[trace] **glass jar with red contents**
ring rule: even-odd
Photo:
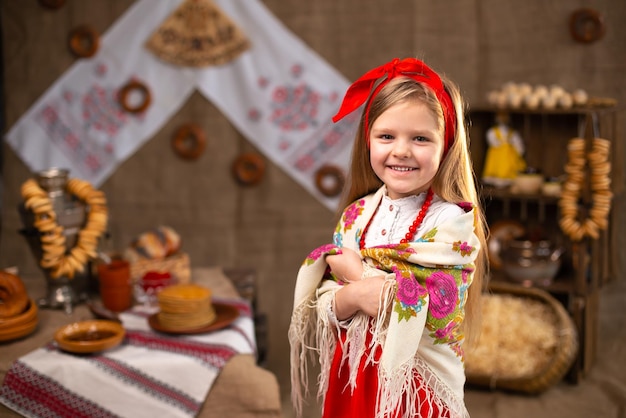
[[[177,279],[168,272],[149,271],[136,283],[134,291],[136,301],[146,306],[152,306],[157,304],[157,295],[159,291],[166,287],[177,283]]]

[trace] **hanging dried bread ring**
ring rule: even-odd
[[[28,304],[29,300],[27,291],[23,283],[19,277],[9,272],[0,270],[0,318],[6,318],[18,315],[24,311]]]
[[[204,132],[200,126],[192,123],[188,123],[181,126],[177,131],[172,141],[172,145],[175,152],[181,157],[188,160],[195,160],[201,155],[204,150],[206,142],[206,138]]]
[[[147,109],[151,102],[151,96],[150,91],[146,85],[136,80],[131,80],[120,89],[118,99],[120,104],[125,111],[132,113],[140,113]],[[129,103],[129,97],[131,93],[138,91],[142,96],[143,100],[134,106]]]
[[[70,32],[69,39],[69,49],[76,57],[83,58],[88,58],[93,56],[99,49],[99,34],[90,26],[86,25],[82,25],[75,28]]]
[[[234,177],[240,184],[248,186],[254,185],[258,183],[262,180],[265,170],[265,162],[257,153],[244,153],[235,159],[232,165],[232,169]]]
[[[315,184],[319,191],[325,196],[330,197],[334,197],[340,194],[344,187],[345,179],[343,171],[338,167],[331,165],[324,165],[316,171],[315,178]]]
[[[594,42],[602,38],[605,33],[605,25],[602,17],[598,11],[587,8],[582,8],[572,12],[570,19],[570,31],[573,38],[575,40],[582,43],[589,43]]]

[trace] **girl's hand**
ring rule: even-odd
[[[335,293],[335,315],[340,321],[349,318],[354,315],[357,311],[361,311],[367,315],[374,317],[377,316],[381,305],[382,291],[386,283],[384,276],[376,276],[354,282],[344,286]]]
[[[363,271],[363,261],[358,253],[348,248],[342,248],[342,254],[332,255],[326,256],[326,260],[335,276],[344,282],[353,282],[360,281]]]

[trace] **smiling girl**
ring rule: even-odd
[[[345,207],[334,233],[333,242],[317,249],[308,256],[298,273],[292,319],[289,335],[292,351],[292,397],[298,414],[307,380],[306,352],[313,349],[318,353],[321,370],[318,381],[324,417],[468,417],[463,398],[464,383],[463,350],[466,334],[472,335],[477,326],[478,301],[485,272],[485,224],[480,210],[468,148],[469,140],[464,124],[463,103],[457,87],[415,58],[391,62],[371,70],[350,86],[338,114],[333,118],[335,122],[365,104],[355,139]]]

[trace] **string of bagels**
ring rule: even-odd
[[[41,188],[35,179],[29,179],[22,184],[21,191],[25,207],[34,213],[34,227],[39,231],[42,253],[39,263],[42,268],[49,270],[51,278],[55,279],[62,277],[74,278],[77,272],[84,272],[88,261],[97,258],[98,253],[97,246],[107,227],[108,215],[106,196],[103,192],[94,188],[88,181],[72,178],[66,183],[66,191],[88,206],[86,221],[78,233],[76,245],[72,249],[67,248],[64,227],[57,223],[57,217],[50,198],[45,190]]]
[[[567,178],[564,184],[559,203],[561,215],[559,222],[562,231],[574,241],[579,241],[586,237],[598,239],[600,235],[600,231],[608,228],[608,220],[613,194],[610,187],[611,183],[611,164],[609,160],[610,140],[600,138],[596,134],[591,143],[590,151],[586,153],[586,140],[581,137],[574,138],[569,141],[567,148],[568,161],[565,167]],[[588,166],[590,178],[591,206],[582,218],[581,209],[579,202],[587,177],[586,165]]]

